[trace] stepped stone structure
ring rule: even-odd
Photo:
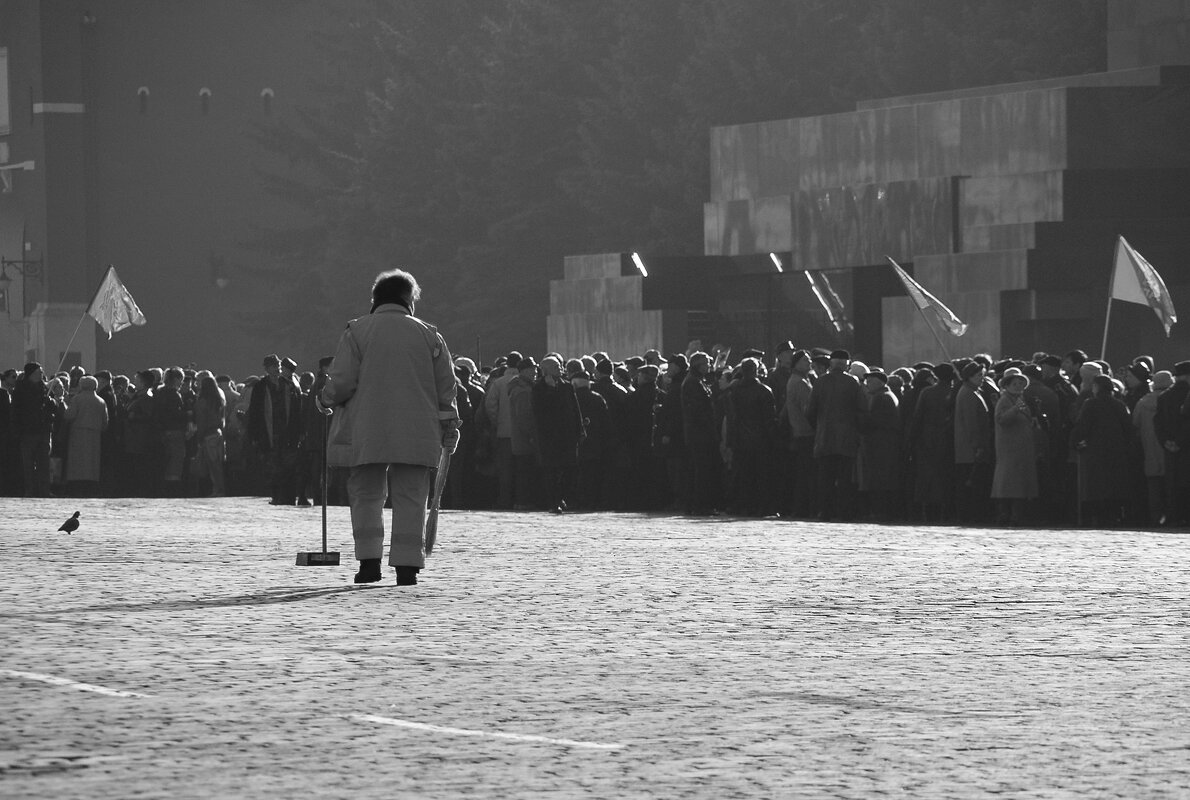
[[[862,102],[850,113],[712,128],[709,199],[704,208],[704,258],[668,259],[642,254],[648,278],[624,255],[568,257],[563,279],[551,284],[550,348],[568,353],[605,349],[620,357],[650,347],[684,351],[688,338],[767,349],[786,337],[801,345],[847,346],[867,362],[893,366],[975,352],[1021,356],[1080,347],[1099,355],[1115,239],[1122,234],[1161,272],[1182,315],[1190,315],[1190,71],[1190,3],[1153,0],[1109,2],[1109,72]],[[1165,362],[1190,352],[1190,326],[1176,326],[1168,341],[1150,309],[1117,302],[1106,357],[1121,360],[1145,351]],[[963,339],[931,333],[884,258],[893,257],[970,325]]]

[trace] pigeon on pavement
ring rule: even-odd
[[[68,533],[73,533],[79,526],[79,520],[80,512],[76,511],[71,518],[67,520],[60,526],[59,531],[64,531]]]

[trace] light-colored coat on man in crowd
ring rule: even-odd
[[[84,376],[80,381],[78,391],[71,399],[65,413],[65,419],[69,427],[66,467],[66,482],[98,482],[100,478],[101,448],[101,435],[109,423],[107,405],[97,394],[98,381],[92,376]]]

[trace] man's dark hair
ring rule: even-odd
[[[397,304],[408,306],[410,301],[415,302],[420,299],[421,292],[420,287],[415,278],[408,272],[398,269],[393,269],[379,274],[375,280],[372,289],[373,310],[382,304]]]
[[[112,373],[108,370],[101,370],[96,373],[94,377],[98,380],[106,380],[110,384],[112,380]]]
[[[183,380],[185,376],[185,374],[183,370],[177,367],[170,367],[165,371],[164,376],[165,381],[167,384],[171,382],[177,382]]]
[[[225,374],[221,374],[216,377],[216,383],[230,383],[231,379],[229,375]]]

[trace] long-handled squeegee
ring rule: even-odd
[[[329,416],[323,415],[323,427],[321,492],[322,530],[322,552],[298,552],[295,564],[299,566],[340,565],[340,552],[327,550],[327,499],[329,486],[328,473],[328,445],[329,433],[327,420]]]

